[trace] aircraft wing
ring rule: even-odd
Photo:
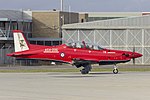
[[[100,61],[96,59],[89,59],[85,58],[87,59],[80,58],[76,58],[74,59],[73,60],[74,64],[97,64],[102,65],[115,64],[129,62],[130,60],[131,59],[123,60],[100,60]]]
[[[73,61],[74,64],[95,64],[99,62],[99,60],[95,59],[89,59],[85,58],[87,59],[83,58],[74,58]]]
[[[107,65],[112,64],[125,63],[130,61],[132,59],[127,59],[129,60],[103,60],[99,61],[99,65]]]

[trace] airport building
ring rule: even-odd
[[[135,47],[135,51],[140,53],[143,54],[143,57],[136,59],[136,64],[142,64],[146,65],[150,64],[150,16],[148,15],[146,15],[150,13],[146,13],[146,14],[139,15],[137,16],[113,19],[106,20],[102,20],[89,22],[72,24],[67,25],[63,25],[62,29],[63,31],[63,40],[68,41],[82,41],[95,43],[107,48],[113,49],[128,50],[133,51],[134,46]]]

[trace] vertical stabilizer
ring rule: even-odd
[[[13,32],[14,40],[15,52],[19,52],[29,50],[29,46],[28,43],[23,34],[22,31],[18,30],[14,30]]]

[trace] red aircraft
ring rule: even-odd
[[[86,43],[83,41],[84,42],[69,43],[56,46],[46,46],[29,44],[27,40],[25,38],[23,34],[20,30],[14,30],[13,32],[14,40],[15,52],[6,55],[8,56],[20,58],[34,59],[49,60],[54,61],[58,62],[57,61],[74,65],[78,68],[80,67],[84,67],[83,68],[81,71],[82,74],[88,74],[91,69],[92,69],[91,65],[93,64],[106,65],[113,64],[114,66],[113,73],[117,75],[118,71],[116,64],[121,63],[129,62],[132,59],[134,59],[142,56],[143,55],[135,52],[134,52],[118,50],[112,50],[103,48],[97,45]]]

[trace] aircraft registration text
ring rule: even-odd
[[[47,48],[42,52],[47,53],[59,53],[58,49],[56,48]]]

